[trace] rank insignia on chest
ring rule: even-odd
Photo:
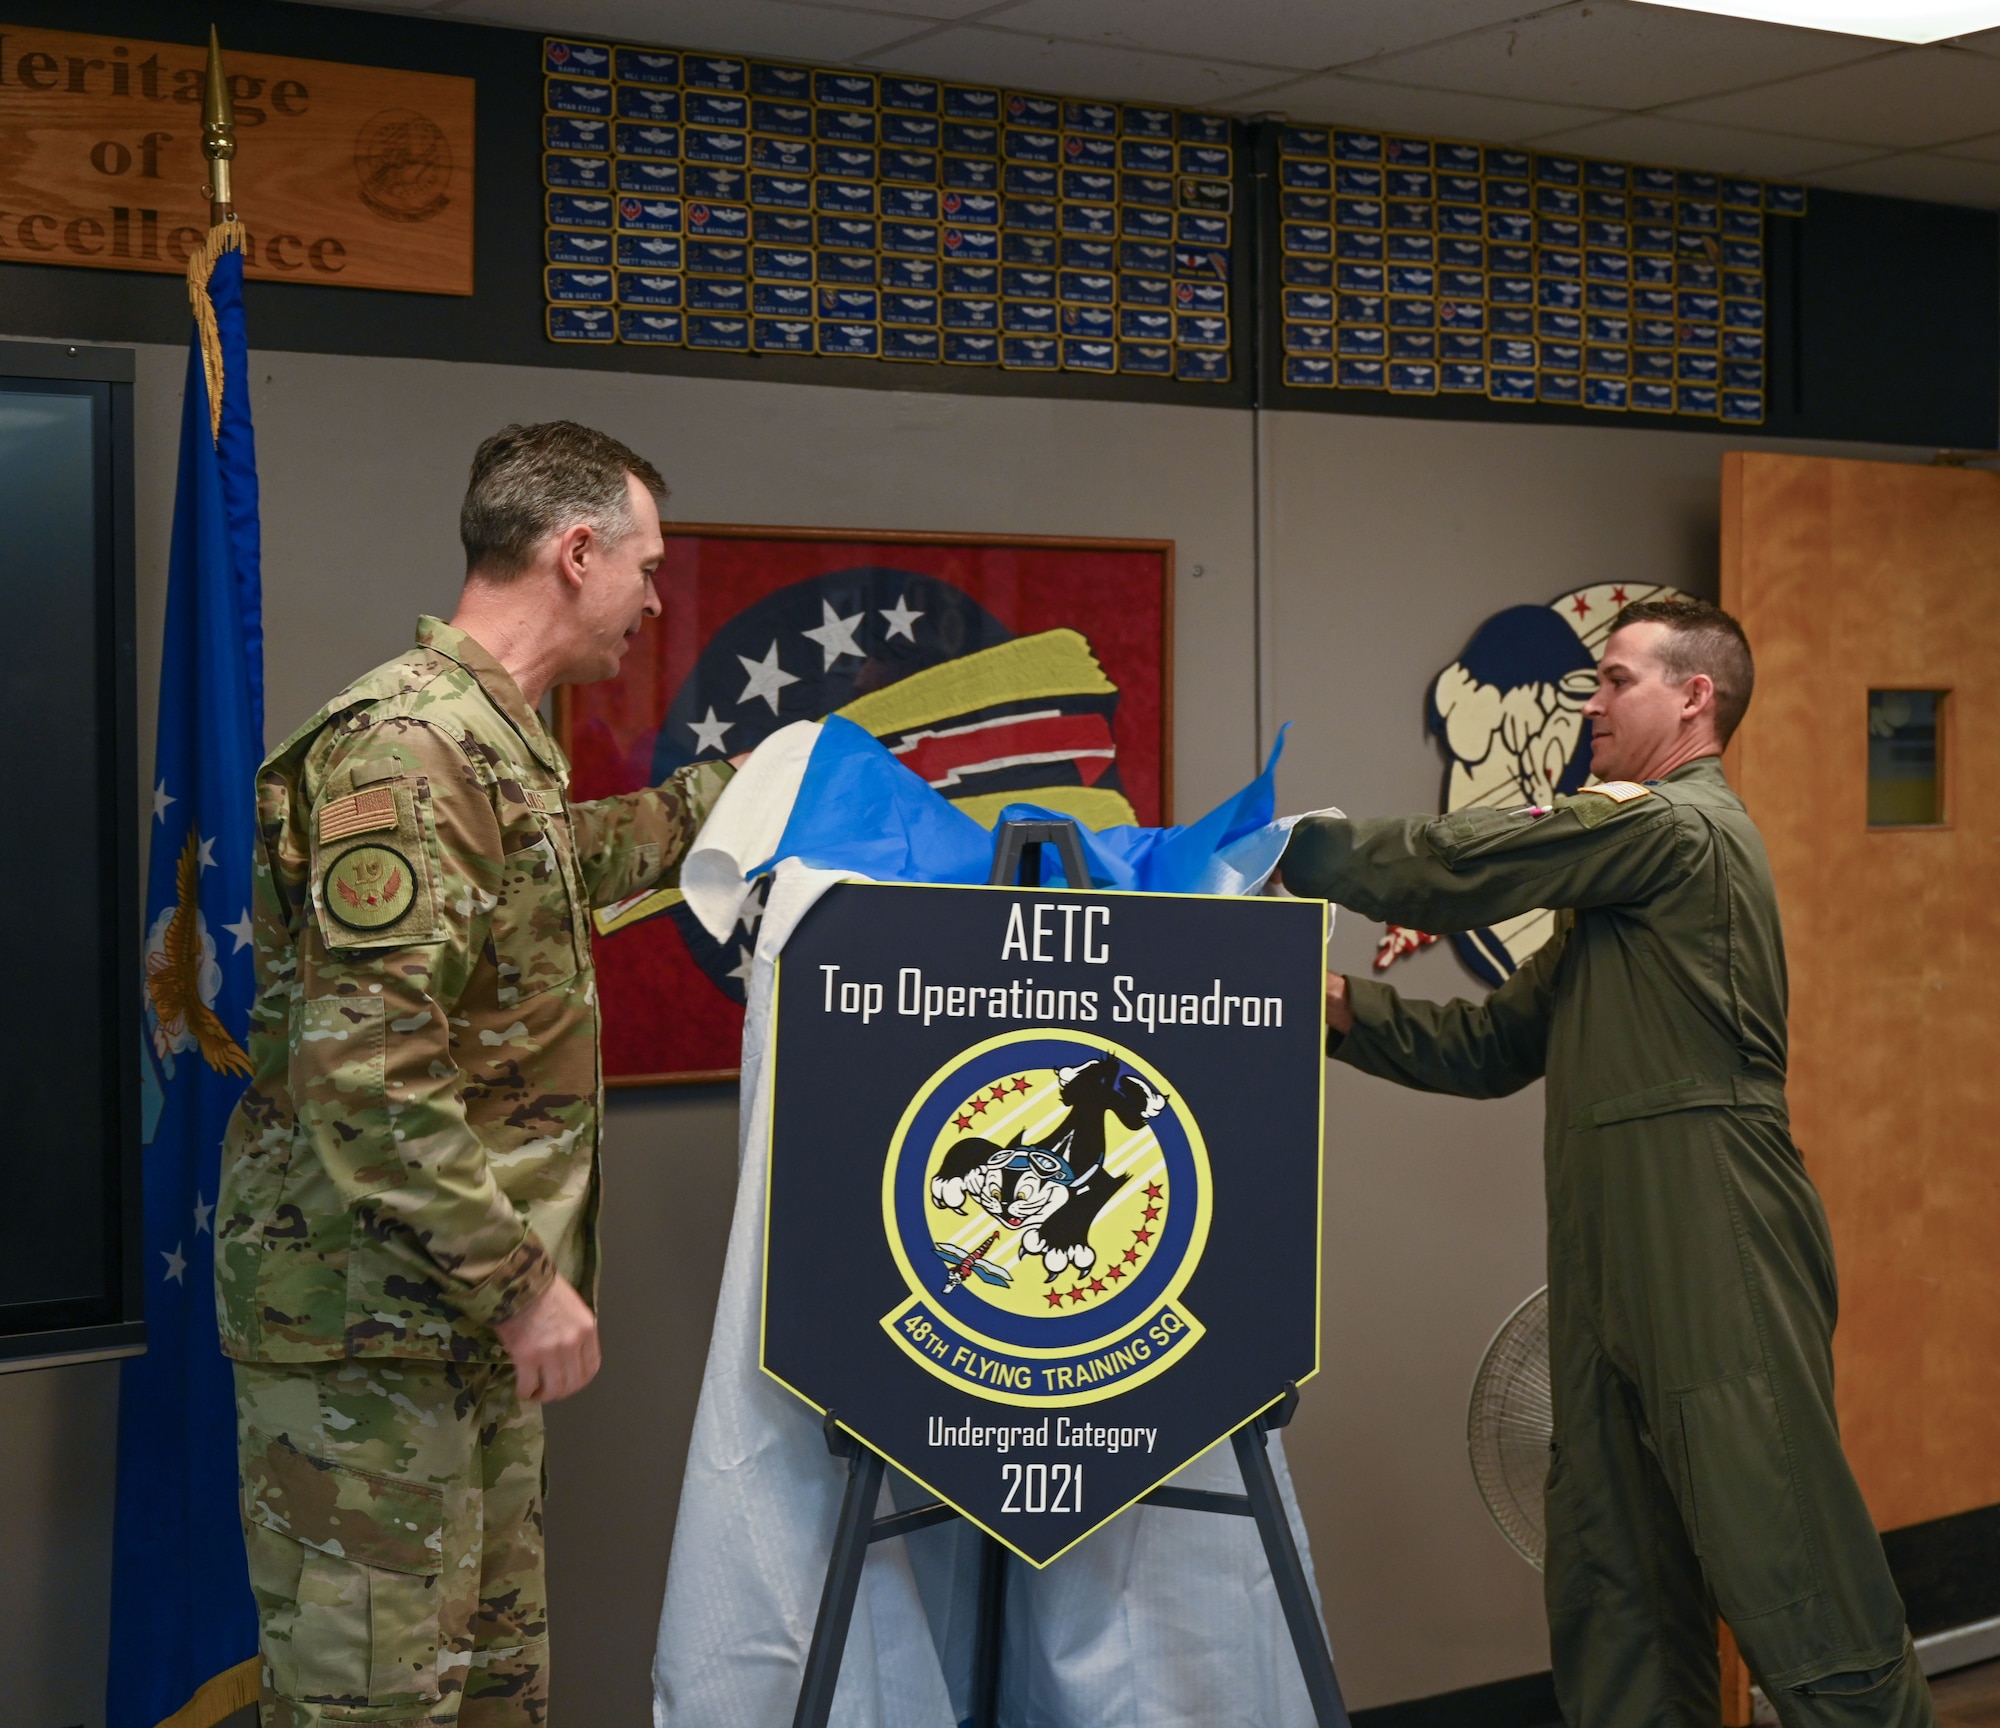
[[[1607,782],[1583,787],[1581,791],[1608,798],[1619,805],[1649,795],[1649,788],[1642,784],[1630,782]]]
[[[365,932],[380,931],[407,913],[416,896],[416,877],[409,861],[401,852],[384,845],[367,842],[344,851],[325,872],[323,901],[330,916],[345,928]]]
[[[323,845],[358,834],[396,827],[398,818],[394,788],[383,786],[355,793],[322,805],[318,815],[318,838]]]

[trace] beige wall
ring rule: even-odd
[[[670,511],[685,520],[1174,538],[1177,542],[1176,808],[1189,818],[1245,780],[1255,763],[1255,431],[1248,413],[910,394],[291,354],[257,354],[253,381],[263,495],[269,734],[281,737],[345,680],[403,646],[416,612],[448,608],[456,586],[455,506],[472,443],[506,419],[570,415],[602,426],[657,459],[675,486]],[[1463,1457],[1464,1395],[1491,1329],[1542,1279],[1538,1093],[1483,1106],[1402,1093],[1335,1067],[1329,1091],[1326,1362],[1289,1439],[1344,1683],[1357,1708],[1546,1667],[1538,1580],[1502,1543],[1479,1507]],[[1274,413],[1263,419],[1266,712],[1297,722],[1281,787],[1288,808],[1338,802],[1356,814],[1435,807],[1441,769],[1422,727],[1422,689],[1490,611],[1614,573],[1713,592],[1720,438],[1613,428],[1568,431]],[[607,1369],[596,1387],[552,1412],[550,1537],[561,1721],[630,1728],[647,1723],[651,1642],[734,1181],[734,1094],[717,1088],[616,1097],[607,1134]],[[66,1602],[41,1643],[9,1638],[0,1677],[29,1728],[100,1719],[110,1463],[111,1370],[0,1376],[0,1475],[34,1495],[0,1537],[0,1604]],[[138,351],[141,714],[152,713],[183,354]],[[1434,950],[1397,968],[1406,989],[1448,996],[1471,986],[1450,955]],[[1373,932],[1354,919],[1334,939],[1340,965],[1365,966]]]

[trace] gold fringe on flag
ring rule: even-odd
[[[215,1728],[238,1710],[257,1704],[260,1694],[261,1658],[252,1657],[211,1678],[177,1711],[158,1724],[158,1728]]]
[[[189,294],[202,351],[203,367],[207,385],[212,438],[218,441],[223,409],[224,363],[216,314],[208,293],[208,285],[216,263],[223,251],[242,250],[242,224],[233,216],[209,229],[203,242],[190,256],[187,269]]]

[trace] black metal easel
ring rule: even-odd
[[[1230,1435],[1246,1491],[1240,1495],[1162,1485],[1138,1502],[1165,1508],[1253,1517],[1257,1524],[1318,1728],[1350,1728],[1328,1645],[1280,1497],[1268,1454],[1268,1433],[1288,1425],[1298,1405],[1298,1389],[1288,1382],[1275,1404]],[[941,1500],[875,1518],[887,1460],[839,1426],[836,1412],[827,1412],[822,1426],[830,1452],[849,1461],[849,1474],[792,1728],[826,1728],[868,1547],[875,1542],[908,1535],[962,1515]],[[1007,1551],[994,1537],[982,1532],[971,1723],[974,1728],[997,1728],[1001,1656],[1004,1643]],[[1090,881],[1077,825],[1065,820],[1003,823],[997,839],[991,883],[1038,886],[1041,879],[1041,845],[1057,845],[1068,884],[1084,886]]]

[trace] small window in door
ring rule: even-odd
[[[1932,690],[1870,690],[1868,712],[1868,822],[1871,827],[1937,826],[1944,822],[1943,716],[1947,692]]]

